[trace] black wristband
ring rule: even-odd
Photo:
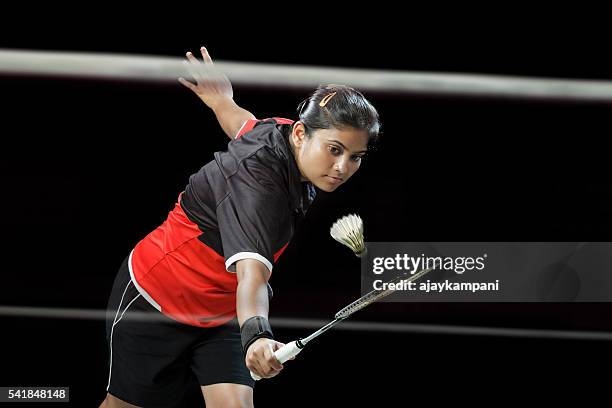
[[[245,354],[252,343],[259,338],[265,338],[274,339],[271,327],[267,319],[261,316],[253,316],[244,322],[240,329],[243,350]]]

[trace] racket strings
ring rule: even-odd
[[[379,299],[386,296],[392,292],[392,290],[386,290],[373,293],[372,292],[362,298],[359,299],[347,306],[340,310],[335,316],[336,319],[345,318],[358,311]]]
[[[383,298],[396,291],[398,289],[387,289],[383,290],[375,290],[368,293],[342,309],[336,313],[335,318],[338,319],[343,319],[373,303]],[[427,273],[433,270],[433,268],[429,268],[420,271],[409,277],[405,275],[400,275],[386,282],[387,284],[396,283],[403,281],[410,282],[420,278]]]

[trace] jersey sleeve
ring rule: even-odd
[[[255,126],[260,120],[256,119],[248,119],[250,120],[246,120],[233,139],[237,139],[254,128]]]
[[[275,118],[257,119],[250,119],[244,122],[244,123],[240,129],[237,133],[234,138],[237,139],[246,133],[252,130],[258,123],[270,120],[271,119],[275,120],[279,124],[293,124],[294,121],[286,118],[274,117]]]
[[[226,269],[230,272],[236,272],[236,262],[242,259],[255,259],[261,262],[271,271],[273,266],[275,253],[286,243],[282,241],[286,234],[287,222],[290,222],[289,199],[288,193],[279,164],[279,159],[265,149],[261,149],[257,153],[242,162],[237,172],[227,179],[229,193],[217,207],[217,216],[225,260]]]

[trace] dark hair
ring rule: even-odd
[[[348,86],[331,84],[329,85],[320,85],[311,96],[300,103],[297,109],[300,121],[304,124],[307,134],[309,130],[334,128],[341,129],[349,127],[367,131],[369,138],[368,144],[369,148],[374,148],[381,132],[381,125],[377,111],[371,103],[358,91]]]

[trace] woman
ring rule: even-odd
[[[357,171],[369,145],[377,139],[380,127],[377,111],[358,91],[342,85],[321,86],[298,107],[299,121],[277,118],[260,120],[234,103],[231,84],[225,76],[211,78],[203,68],[212,68],[212,59],[202,46],[203,64],[187,52],[190,70],[197,84],[178,79],[213,110],[222,128],[231,139],[226,152],[217,152],[214,159],[194,174],[164,223],[138,243],[120,268],[109,301],[107,332],[110,349],[110,365],[107,397],[101,406],[171,406],[185,390],[193,373],[200,384],[207,407],[253,406],[253,383],[249,370],[265,378],[276,376],[283,367],[272,353],[284,344],[275,341],[268,321],[269,279],[275,262],[290,241],[296,224],[305,214],[315,195],[315,187],[327,192],[334,191]],[[138,312],[154,313],[159,317],[153,321],[137,319]]]

